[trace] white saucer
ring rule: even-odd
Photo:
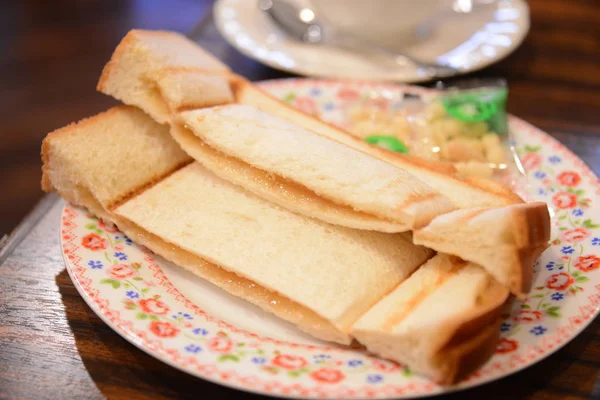
[[[386,81],[415,82],[430,80],[418,75],[416,68],[407,67],[391,70],[357,54],[347,52],[340,49],[316,45],[309,45],[286,39],[278,33],[272,21],[258,7],[258,0],[218,0],[214,7],[214,16],[216,27],[227,41],[244,54],[274,68],[308,76]],[[530,24],[528,6],[524,0],[500,0],[480,9],[476,12],[462,13],[453,12],[438,25],[434,33],[405,49],[406,53],[427,62],[432,62],[436,60],[445,61],[465,73],[481,69],[506,57],[518,47],[528,32]]]

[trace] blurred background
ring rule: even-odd
[[[0,237],[14,228],[42,196],[40,188],[40,143],[48,132],[101,111],[117,102],[96,92],[95,87],[101,70],[122,37],[132,28],[172,30],[193,35],[202,45],[228,63],[234,71],[254,80],[288,77],[293,75],[272,69],[242,55],[223,40],[207,16],[212,10],[213,0],[121,0],[117,1],[81,0],[42,1],[25,0],[1,3],[0,8],[0,119],[2,126],[0,137],[0,172],[3,194],[0,198]],[[505,60],[470,75],[478,77],[499,76],[507,78],[510,86],[509,111],[548,132],[573,150],[598,173],[600,167],[600,3],[596,0],[530,0],[531,30],[522,45]]]

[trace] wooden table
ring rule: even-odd
[[[14,227],[42,194],[39,189],[39,145],[46,132],[109,107],[114,101],[93,91],[99,72],[120,39],[130,28],[167,29],[194,33],[202,45],[226,61],[237,72],[254,80],[290,76],[260,65],[236,52],[220,38],[210,23],[193,30],[202,15],[210,10],[211,1],[72,1],[52,2],[31,0],[2,5],[0,45],[0,113],[3,126],[0,148],[0,173],[4,189],[0,201],[0,236]],[[139,398],[259,398],[202,381],[165,365],[135,348],[106,326],[87,306],[77,293],[64,268],[58,245],[58,215],[62,203],[52,196],[45,199],[19,226],[0,251],[0,399]],[[509,79],[511,93],[508,110],[545,130],[565,144],[599,173],[600,168],[600,5],[594,0],[532,0],[532,31],[520,49],[507,59],[473,76],[503,76]],[[600,398],[600,320],[596,320],[579,336],[556,354],[520,373],[491,384],[447,397],[466,399],[503,399],[508,398],[563,399]]]

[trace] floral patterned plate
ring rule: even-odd
[[[397,398],[436,394],[482,384],[502,377],[526,367],[551,354],[577,335],[596,315],[600,308],[600,186],[598,180],[585,164],[554,139],[517,118],[510,118],[518,148],[530,179],[529,196],[553,205],[552,245],[536,263],[534,286],[526,302],[516,304],[501,326],[501,338],[495,354],[486,365],[455,387],[445,388],[413,374],[408,368],[373,356],[359,349],[352,349],[321,342],[311,338],[283,322],[203,281],[135,244],[121,233],[106,226],[83,210],[70,205],[65,206],[61,222],[61,241],[68,272],[82,296],[94,311],[117,332],[141,349],[166,363],[198,377],[239,389],[265,394],[292,397]],[[293,105],[337,124],[343,124],[344,105],[373,90],[424,92],[418,87],[297,79],[265,82],[262,87]]]

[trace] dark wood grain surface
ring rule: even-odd
[[[0,122],[0,176],[4,187],[0,202],[0,236],[14,228],[41,196],[39,148],[45,134],[70,122],[101,111],[115,102],[94,91],[99,72],[122,36],[131,28],[168,29],[189,33],[211,6],[211,1],[176,0],[165,1],[137,0],[120,1],[66,0],[58,2],[28,0],[0,3]],[[46,233],[58,222],[57,215],[48,214],[0,266],[0,399],[195,398],[258,398],[199,380],[165,365],[142,352],[117,335],[90,310],[75,290],[58,252],[47,251],[58,245],[58,236]],[[600,4],[595,0],[532,0],[532,30],[522,46],[507,59],[472,76],[502,76],[508,79],[511,91],[509,111],[545,130],[565,144],[591,166],[597,174],[600,168]],[[536,365],[503,380],[448,397],[452,399],[503,399],[507,398],[552,399],[600,398],[600,321],[596,320],[576,339],[554,355]],[[239,54],[220,38],[209,23],[194,32],[200,43],[226,61],[237,72],[254,80],[284,77],[291,75],[267,68]],[[46,246],[40,246],[46,240],[54,240]]]

